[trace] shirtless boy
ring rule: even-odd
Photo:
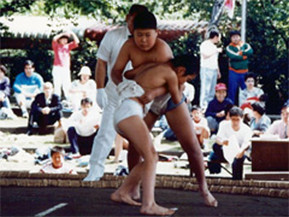
[[[115,112],[114,121],[116,130],[132,144],[141,156],[144,159],[134,167],[125,181],[118,190],[111,195],[111,199],[118,202],[124,202],[133,205],[140,205],[131,198],[131,185],[135,180],[140,178],[143,188],[142,202],[140,211],[142,214],[155,215],[170,215],[174,213],[174,210],[162,207],[156,204],[154,196],[154,192],[156,171],[156,165],[158,160],[158,156],[152,142],[149,131],[143,119],[146,110],[147,112],[151,103],[145,105],[139,97],[146,92],[155,93],[153,97],[157,97],[160,93],[159,88],[164,89],[168,89],[174,103],[178,104],[182,100],[179,91],[182,84],[189,80],[193,79],[195,71],[194,68],[195,63],[194,59],[188,56],[180,56],[166,63],[156,65],[143,70],[144,71],[138,73],[133,80],[126,80],[120,83],[117,88],[122,102]]]
[[[133,38],[126,41],[121,50],[112,71],[111,76],[114,83],[118,85],[122,80],[122,73],[126,64],[130,60],[134,68],[134,70],[128,74],[136,74],[147,68],[151,67],[156,63],[162,63],[166,62],[172,58],[172,52],[169,46],[162,40],[157,37],[156,19],[153,14],[148,12],[146,13],[138,14],[134,20],[134,25]],[[200,193],[204,199],[206,205],[211,206],[217,206],[217,201],[209,192],[204,172],[203,156],[201,151],[187,107],[182,99],[180,103],[175,104],[171,99],[168,104],[161,103],[164,109],[160,108],[160,104],[156,104],[149,112],[144,119],[150,131],[155,122],[161,114],[165,113],[167,119],[171,128],[175,133],[178,138],[180,143],[184,150],[188,155],[189,160],[192,171],[194,171],[199,184]],[[130,148],[128,158],[130,165],[136,165],[140,160],[138,153],[134,148]],[[134,188],[131,193],[134,198],[140,197],[137,188]],[[145,103],[149,101],[145,96],[147,93],[140,98]],[[181,89],[179,92],[180,96],[183,95]],[[165,110],[165,112],[160,112],[161,110]],[[178,126],[184,126],[181,128]]]

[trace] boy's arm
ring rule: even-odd
[[[129,51],[129,47],[128,40],[122,47],[119,53],[116,61],[112,69],[111,73],[111,77],[114,83],[117,85],[123,80],[122,78],[122,74],[125,68],[127,63],[128,63],[130,59]]]
[[[156,65],[158,63],[145,63],[147,64],[143,64],[138,67],[134,69],[128,70],[124,73],[124,76],[125,78],[133,80],[137,74],[138,74],[143,71],[148,69]]]
[[[68,35],[69,33],[71,35],[73,39],[76,44],[79,44],[80,40],[79,42],[79,39],[76,34],[72,31],[68,31]]]
[[[172,100],[174,104],[179,104],[181,101],[181,91],[180,93],[179,88],[178,79],[175,73],[175,72],[172,71],[171,73],[167,73],[167,82],[168,90],[171,95]]]
[[[227,46],[226,51],[227,56],[231,59],[233,60],[237,60],[242,61],[244,59],[243,55],[241,55],[238,53],[237,53],[230,48],[230,46]]]

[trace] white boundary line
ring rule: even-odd
[[[37,217],[42,217],[50,213],[55,211],[56,210],[61,208],[67,205],[67,203],[61,203],[57,205],[44,211],[39,213],[34,216]]]

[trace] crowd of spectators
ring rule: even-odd
[[[266,114],[265,102],[266,94],[257,84],[257,79],[254,73],[249,72],[248,62],[253,54],[253,50],[248,43],[243,43],[240,39],[240,34],[237,30],[230,33],[231,42],[226,49],[226,53],[229,59],[229,73],[228,86],[224,83],[218,83],[221,73],[218,64],[218,54],[224,52],[222,48],[217,46],[220,41],[220,33],[212,31],[207,39],[200,45],[200,78],[201,84],[199,105],[193,105],[192,102],[195,96],[195,87],[189,83],[185,84],[184,93],[198,140],[203,149],[205,141],[211,138],[215,140],[209,160],[214,163],[209,163],[209,170],[213,173],[220,172],[219,162],[232,162],[233,179],[242,179],[242,171],[243,163],[247,156],[250,161],[250,138],[265,135],[275,135],[282,140],[289,137],[289,102],[285,103],[281,110],[281,119],[273,122]],[[34,63],[30,60],[24,62],[24,71],[17,75],[12,87],[17,104],[20,108],[22,117],[28,119],[27,135],[32,135],[37,127],[40,134],[45,134],[47,126],[58,123],[58,128],[63,128],[71,145],[70,151],[76,155],[85,155],[91,153],[93,142],[100,124],[101,116],[101,109],[96,101],[98,96],[96,82],[90,78],[92,74],[89,67],[83,66],[78,74],[79,78],[70,83],[70,51],[78,46],[79,40],[73,32],[65,32],[54,36],[52,44],[55,57],[53,65],[53,84],[49,82],[44,82],[42,76],[36,72]],[[12,111],[9,98],[11,98],[10,81],[6,67],[1,64],[0,69],[0,119],[15,119],[16,115]],[[178,140],[173,131],[169,127],[163,115],[160,120],[166,140]],[[62,118],[63,104],[61,98],[70,106],[72,114],[63,127]],[[62,151],[56,148],[54,153],[59,153],[61,159]],[[230,156],[225,153],[228,148],[234,156]],[[120,144],[127,143],[119,137]],[[119,150],[117,153],[116,161],[118,161]],[[72,35],[73,41],[68,42]],[[61,87],[65,95],[62,96]]]

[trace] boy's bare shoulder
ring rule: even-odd
[[[158,38],[156,42],[156,46],[155,47],[158,53],[161,54],[165,54],[167,56],[171,56],[172,59],[173,57],[172,51],[169,45],[163,40],[159,38]]]

